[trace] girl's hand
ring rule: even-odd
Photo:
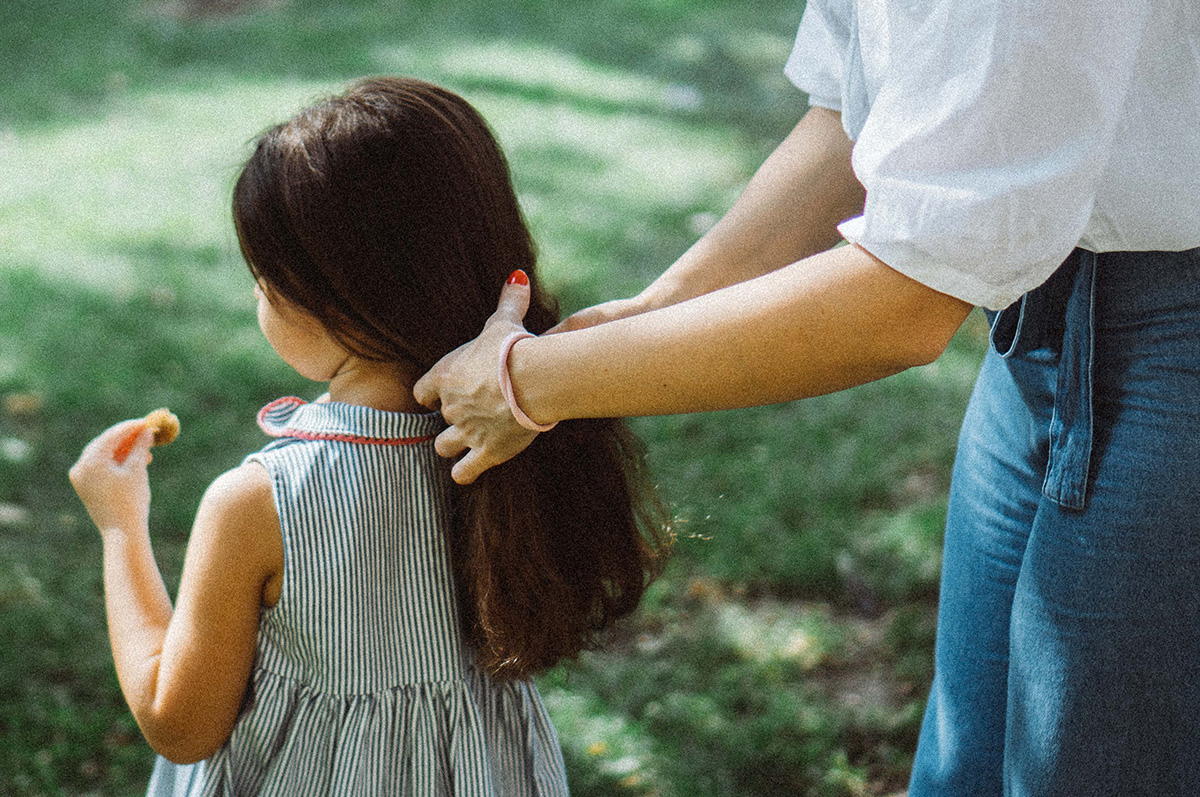
[[[524,330],[522,323],[529,304],[529,286],[523,272],[514,272],[501,292],[497,310],[489,319],[479,337],[446,355],[414,385],[413,396],[419,403],[432,409],[440,408],[442,416],[450,426],[436,437],[435,448],[441,457],[451,458],[466,452],[451,469],[452,478],[461,485],[471,483],[485,470],[510,459],[525,449],[537,434],[518,425],[501,391],[498,379],[499,354],[502,344],[511,333]]]
[[[129,531],[148,528],[150,492],[147,470],[153,433],[143,418],[124,421],[111,427],[89,443],[69,473],[69,479],[92,519],[102,533],[112,529]],[[117,461],[119,451],[130,436],[136,434],[136,439],[121,463]]]

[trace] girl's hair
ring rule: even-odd
[[[557,309],[536,278],[534,245],[521,215],[504,157],[483,119],[465,100],[444,89],[415,79],[385,78],[360,81],[344,94],[318,103],[263,134],[235,186],[232,211],[242,252],[254,276],[276,296],[316,317],[347,349],[367,359],[415,364],[419,373],[477,334],[493,311],[506,278],[516,268],[528,273],[533,296],[525,322],[529,331],[540,334],[557,322]],[[668,514],[649,483],[639,443],[617,418],[567,421],[538,436],[524,453],[456,490],[450,548],[466,632],[481,664],[497,677],[526,677],[598,643],[600,633],[636,607],[647,585],[658,574],[670,544]]]

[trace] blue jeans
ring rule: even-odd
[[[1200,795],[1200,250],[1175,253],[1092,253],[1077,249],[1047,283],[992,318],[992,340],[964,420],[948,503],[934,677],[908,795],[1070,795],[1074,797]]]

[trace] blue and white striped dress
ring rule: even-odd
[[[443,426],[440,416],[391,413],[342,403],[308,403],[290,397],[269,404],[259,415],[260,426],[276,440],[249,458],[269,471],[283,536],[284,573],[279,603],[262,612],[255,664],[245,704],[228,742],[209,760],[185,767],[159,759],[148,792],[156,797],[231,795],[379,795],[489,797],[567,795],[567,787],[558,737],[532,682],[495,682],[471,664],[471,654],[462,642],[446,545],[448,468],[433,450],[433,438]]]

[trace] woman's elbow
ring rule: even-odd
[[[931,336],[922,336],[912,341],[906,350],[906,368],[925,366],[933,363],[944,353],[953,335],[947,336]]]
[[[903,354],[905,367],[913,367],[931,364],[941,356],[973,308],[970,304],[943,294],[932,294],[912,313],[916,323],[907,324],[900,334],[903,338]]]

